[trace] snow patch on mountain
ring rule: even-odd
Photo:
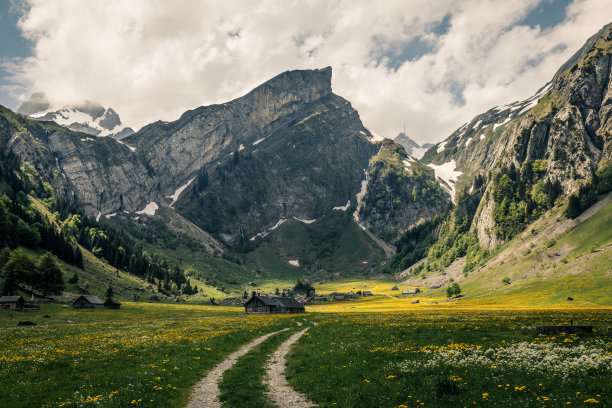
[[[367,129],[370,133],[372,136],[373,137],[369,140],[373,143],[380,142],[387,138],[385,138],[385,137],[372,131],[371,129]]]
[[[271,227],[266,229],[266,230],[261,232],[250,238],[250,241],[254,241],[258,238],[264,238],[269,235],[272,231],[276,229],[281,225],[287,221],[288,220],[284,218],[280,218],[275,225]]]
[[[360,219],[359,218],[359,212],[363,204],[363,199],[365,196],[367,192],[368,181],[366,169],[365,171],[364,169],[364,173],[366,173],[366,177],[365,179],[361,181],[361,187],[360,191],[356,194],[357,206],[355,212],[353,213],[353,217],[356,222],[359,223]]]
[[[117,142],[123,145],[124,145],[129,148],[132,152],[136,152],[136,148],[133,147],[128,145],[125,143],[119,140],[117,140]]]
[[[40,121],[51,121],[75,131],[84,133],[99,137],[110,136],[118,139],[129,135],[135,132],[130,128],[122,125],[119,115],[111,108],[105,108],[97,103],[85,102],[78,106],[66,106],[60,107],[54,106],[41,94],[34,94],[30,100],[25,102],[17,109],[17,113],[23,114]]]
[[[439,182],[441,186],[447,190],[450,193],[452,202],[455,202],[455,185],[458,179],[462,174],[462,172],[456,170],[456,163],[454,159],[448,162],[441,165],[429,164],[427,165],[434,170],[436,178]]]
[[[293,218],[296,220],[306,224],[310,224],[315,222],[318,220],[316,219],[310,219],[312,220],[305,219],[301,219],[294,216]]]
[[[152,216],[154,216],[156,211],[160,208],[158,206],[155,202],[151,202],[146,205],[144,209],[139,211],[136,211],[137,214],[144,214]]]
[[[511,120],[511,117],[507,117],[503,122],[494,124],[493,129],[494,131],[497,127],[502,126],[507,123]]]
[[[447,141],[444,141],[440,143],[437,148],[437,153],[441,153],[444,149],[447,143]]]
[[[299,260],[290,260],[287,262],[293,266],[298,267],[300,266]]]
[[[176,189],[174,194],[166,197],[172,199],[172,201],[170,205],[171,206],[177,201],[181,193],[194,181],[196,177],[194,177],[191,179],[185,184]]]
[[[346,204],[347,205],[334,207],[333,208],[332,210],[337,210],[344,211],[348,210],[348,209],[350,205],[350,199],[349,199]]]

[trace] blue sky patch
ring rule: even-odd
[[[554,27],[565,19],[567,6],[573,1],[571,0],[544,0],[535,8],[528,13],[527,16],[517,23],[517,25],[526,25],[530,27],[534,27],[539,25],[542,30]]]

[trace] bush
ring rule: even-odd
[[[460,295],[461,291],[461,289],[458,283],[457,282],[453,282],[447,289],[447,297],[451,298],[451,297]]]

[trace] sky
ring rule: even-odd
[[[612,0],[419,0],[403,1],[381,0],[231,0],[223,2],[209,0],[0,0],[0,104],[15,109],[34,92],[42,92],[57,108],[89,100],[117,110],[124,124],[137,129],[156,120],[175,120],[187,109],[232,100],[285,70],[333,67],[332,90],[352,103],[367,128],[391,139],[403,130],[404,124],[408,135],[420,143],[438,142],[476,115],[496,106],[529,97],[550,80],[559,67],[604,25],[612,21]]]

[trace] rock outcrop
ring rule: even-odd
[[[424,162],[438,165],[455,159],[457,166],[465,169],[462,184],[469,185],[477,173],[490,177],[499,166],[511,166],[520,170],[525,163],[537,163],[542,173],[540,177],[543,182],[559,181],[565,194],[572,194],[583,184],[591,179],[597,169],[612,163],[612,79],[610,75],[612,60],[612,24],[609,24],[587,42],[559,71],[549,83],[529,99],[494,108],[477,117],[454,132],[451,136],[428,151],[423,158]],[[493,204],[490,184],[481,201],[477,219],[471,228],[477,232],[481,244],[491,248],[501,242],[494,234]]]

